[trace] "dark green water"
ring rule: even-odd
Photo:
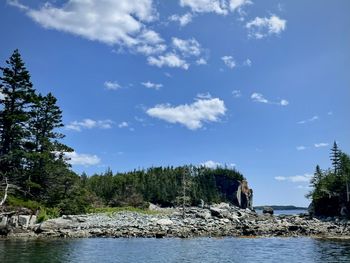
[[[66,239],[33,241],[13,240],[0,240],[0,263],[15,262],[96,262],[129,262],[134,263],[155,262],[159,263],[166,262],[186,262],[190,263],[201,262],[278,262],[350,262],[350,241],[330,241],[307,238],[224,238],[220,239],[212,238],[180,239],[138,239],[134,238],[128,239],[94,238],[92,239]]]

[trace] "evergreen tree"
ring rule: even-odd
[[[26,143],[29,151],[27,155],[28,162],[27,167],[27,187],[28,191],[34,190],[33,194],[37,196],[41,193],[40,189],[46,189],[48,183],[48,178],[53,165],[65,166],[64,160],[63,158],[57,158],[57,155],[62,156],[64,152],[72,151],[72,149],[58,141],[64,137],[64,135],[56,131],[57,128],[63,127],[62,120],[62,112],[57,105],[57,99],[50,93],[44,97],[40,94],[36,97],[30,114],[29,127],[31,134],[31,142]],[[68,170],[68,165],[66,167]]]
[[[0,78],[0,88],[2,95],[0,101],[1,105],[0,110],[0,174],[9,178],[11,182],[19,185],[23,184],[22,171],[25,164],[23,163],[25,152],[24,144],[28,139],[29,133],[28,128],[29,112],[29,108],[32,104],[34,96],[34,90],[31,82],[29,73],[26,69],[18,50],[15,50],[10,58],[6,61],[7,67],[0,67],[2,74]]]
[[[311,186],[315,188],[318,186],[322,179],[323,175],[322,171],[319,165],[317,165],[315,170],[313,178],[311,180]]]
[[[335,140],[333,146],[331,150],[330,159],[332,162],[333,167],[335,176],[336,174],[337,176],[339,171],[340,165],[340,161],[341,151],[340,151],[336,142]]]

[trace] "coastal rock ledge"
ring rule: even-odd
[[[92,237],[154,237],[158,238],[167,237],[177,237],[184,238],[193,237],[252,236],[268,237],[273,236],[309,236],[331,238],[350,238],[349,220],[340,218],[315,218],[306,214],[289,216],[275,216],[268,214],[259,215],[248,209],[243,209],[223,203],[204,208],[190,207],[186,208],[185,219],[181,209],[170,209],[160,210],[153,214],[130,212],[123,212],[77,215],[66,215],[59,218],[48,220],[39,224],[26,223],[15,226],[11,226],[11,220],[0,218],[2,225],[0,231],[0,236],[7,238],[26,237],[42,238],[49,237],[67,237],[71,238]]]

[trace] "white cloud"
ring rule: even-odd
[[[311,122],[313,122],[319,120],[319,116],[316,115],[308,119],[297,122],[297,124],[305,124]]]
[[[254,93],[251,95],[251,99],[253,99],[253,101],[263,103],[269,103],[269,101],[265,98],[264,97],[262,94],[258,93]]]
[[[84,154],[80,154],[74,151],[75,152],[65,152],[64,155],[66,158],[71,159],[67,162],[73,165],[77,165],[90,166],[99,164],[101,160],[97,155]]]
[[[213,12],[221,15],[225,15],[228,13],[226,1],[218,0],[180,0],[180,5],[183,7],[190,7],[193,12],[204,13]]]
[[[289,105],[289,102],[287,100],[283,99],[279,101],[275,102],[274,101],[270,101],[263,96],[262,94],[258,93],[254,93],[251,95],[251,99],[255,102],[263,103],[268,104],[272,104],[281,106],[285,106]]]
[[[218,167],[221,167],[222,165],[221,163],[210,160],[209,160],[205,162],[200,164],[200,166],[202,166],[212,169],[214,169]]]
[[[332,113],[334,112],[330,111],[326,114],[330,116],[334,114]]]
[[[103,83],[105,84],[104,85],[107,90],[117,90],[123,88],[117,83],[119,82],[113,81],[107,81]]]
[[[290,104],[289,103],[287,100],[283,99],[278,103],[282,106],[286,106]]]
[[[326,143],[322,142],[320,143],[316,143],[313,145],[317,148],[325,147],[329,146],[329,143]]]
[[[234,98],[238,98],[242,96],[242,94],[240,90],[234,90],[233,89],[232,94]]]
[[[190,104],[186,104],[177,106],[172,106],[168,104],[161,104],[147,110],[146,113],[150,116],[166,121],[170,123],[179,123],[192,130],[195,130],[202,127],[204,122],[215,122],[219,121],[219,116],[225,115],[226,109],[224,102],[218,98],[214,98],[210,99],[197,99],[194,103]]]
[[[172,21],[179,22],[180,26],[184,26],[191,22],[192,20],[193,15],[191,13],[187,13],[181,16],[176,14],[175,14],[169,17],[169,20]]]
[[[152,57],[148,57],[148,64],[156,66],[161,68],[161,67],[165,66],[170,67],[181,68],[186,70],[189,68],[189,64],[184,60],[182,59],[177,55],[173,53],[167,53],[167,54],[156,57],[150,56]]]
[[[129,126],[130,125],[126,122],[124,121],[118,124],[119,129],[120,128],[125,128]]]
[[[208,13],[212,12],[221,15],[227,15],[230,11],[232,12],[237,11],[235,10],[241,11],[242,7],[253,3],[249,0],[180,0],[180,5],[183,7],[190,7],[192,12],[203,13]]]
[[[207,63],[206,59],[202,58],[198,58],[200,59],[196,60],[196,64],[199,65],[206,65]]]
[[[81,36],[90,40],[99,41],[108,44],[118,44],[125,45],[129,47],[139,44],[142,40],[143,34],[147,34],[148,30],[146,28],[145,23],[156,20],[157,14],[152,4],[152,0],[141,0],[137,1],[121,0],[116,1],[112,0],[103,0],[105,1],[93,0],[86,1],[78,0],[68,0],[66,3],[58,7],[48,2],[38,9],[33,9],[27,8],[26,12],[28,16],[41,25],[46,28],[59,30]]]
[[[240,10],[243,6],[247,5],[252,4],[252,1],[248,0],[230,0],[229,2],[229,6],[231,11]]]
[[[81,121],[74,121],[66,125],[66,129],[71,130],[80,131],[83,129],[91,129],[96,128],[105,129],[111,129],[114,122],[110,120],[96,120],[88,119],[88,118]]]
[[[185,40],[174,37],[172,39],[172,43],[175,48],[176,49],[180,51],[184,56],[199,56],[201,53],[201,47],[199,43],[196,39],[192,38],[192,39]]]
[[[302,151],[308,148],[305,146],[298,146],[295,148],[299,151]]]
[[[310,182],[310,179],[314,176],[311,174],[305,173],[304,175],[288,176],[290,177],[282,176],[277,176],[273,178],[278,181],[288,181],[293,183]]]
[[[0,100],[4,100],[5,98],[5,96],[1,91],[0,89]]]
[[[226,66],[232,69],[235,67],[236,67],[236,63],[233,57],[231,56],[224,56],[222,57],[221,58],[223,62],[224,62]]]
[[[23,10],[33,20],[45,28],[52,29],[69,33],[94,41],[98,41],[110,45],[118,45],[122,48],[126,47],[133,52],[135,51],[147,55],[162,53],[167,49],[163,39],[155,31],[148,29],[148,23],[155,21],[159,17],[153,5],[153,0],[140,0],[136,1],[122,0],[67,0],[61,5],[55,4],[56,1],[47,2],[38,9],[33,9],[27,6],[20,4],[18,0],[8,0],[10,4]]]
[[[257,17],[253,20],[247,23],[246,27],[249,31],[249,36],[254,38],[259,39],[266,37],[270,35],[278,35],[283,31],[285,30],[286,26],[286,20],[281,19],[277,16],[273,15],[269,18],[265,18]]]
[[[143,54],[147,56],[157,54],[159,54],[165,51],[167,47],[165,44],[147,45],[149,44],[142,44],[140,45],[139,45],[134,49],[138,52]]]
[[[212,97],[210,93],[208,92],[204,93],[198,93],[196,97],[200,99],[211,99]]]
[[[248,57],[243,63],[244,66],[246,66],[250,67],[252,64],[252,62]]]
[[[159,83],[153,83],[149,81],[145,82],[140,83],[147,88],[158,90],[162,87],[163,87],[163,85]]]
[[[17,0],[7,0],[7,3],[10,5],[14,6],[23,10],[27,10],[30,9],[26,6],[22,4]]]

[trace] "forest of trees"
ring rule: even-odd
[[[4,66],[0,68],[2,75],[0,75],[0,199],[0,206],[30,205],[32,209],[52,208],[62,214],[84,213],[92,207],[115,206],[144,206],[148,201],[164,206],[170,206],[180,204],[196,204],[202,200],[207,203],[224,201],[235,202],[234,195],[240,181],[244,179],[242,175],[234,169],[222,168],[211,169],[203,167],[188,166],[178,167],[156,167],[145,170],[136,170],[131,172],[114,174],[109,170],[102,174],[89,177],[85,174],[78,175],[72,170],[64,153],[74,150],[61,142],[64,137],[62,133],[62,113],[53,94],[41,94],[36,91],[30,79],[30,75],[23,62],[19,51],[15,50]]]
[[[350,156],[340,150],[336,142],[334,142],[330,155],[330,159],[333,167],[323,171],[317,164],[314,175],[311,181],[312,191],[306,196],[312,199],[312,208],[315,215],[328,216],[345,215],[349,215],[350,207]]]

